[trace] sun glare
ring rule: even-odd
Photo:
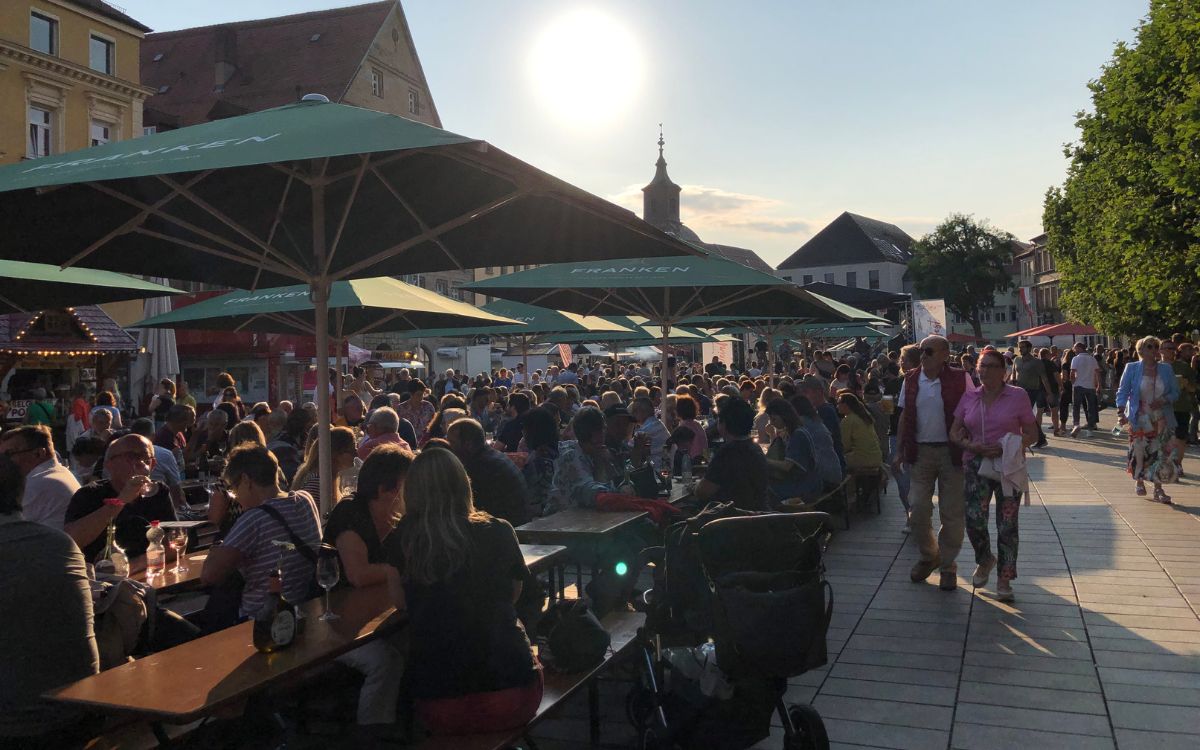
[[[530,71],[536,94],[546,109],[556,117],[573,125],[593,127],[612,121],[626,109],[633,100],[641,83],[642,57],[637,41],[628,29],[610,15],[594,9],[577,9],[554,19],[540,34],[533,45],[529,59]]]

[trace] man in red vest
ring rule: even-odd
[[[942,336],[928,336],[920,343],[921,366],[905,375],[898,405],[903,409],[899,423],[897,456],[893,467],[900,471],[902,462],[911,474],[910,497],[911,510],[910,517],[911,534],[919,548],[920,558],[911,570],[910,577],[913,582],[924,582],[935,569],[940,569],[940,589],[952,592],[957,586],[957,557],[963,542],[965,522],[964,479],[961,448],[951,443],[948,434],[955,410],[965,390],[974,386],[969,374],[948,364],[950,349],[948,341]],[[941,528],[936,538],[932,529],[933,491],[936,482],[939,488],[939,513]]]

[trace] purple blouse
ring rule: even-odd
[[[1005,385],[999,396],[989,405],[985,406],[983,402],[984,391],[982,387],[967,389],[954,412],[955,417],[962,420],[973,442],[987,444],[997,444],[1004,435],[1009,433],[1022,434],[1022,426],[1035,424],[1031,403],[1025,390],[1017,386]],[[964,450],[964,462],[974,458],[973,454]]]

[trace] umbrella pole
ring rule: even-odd
[[[531,383],[531,374],[529,369],[528,356],[528,336],[525,334],[521,334],[521,340],[523,361],[524,377],[524,384],[528,390]]]
[[[312,284],[312,300],[314,304],[316,349],[318,355],[317,384],[319,473],[322,515],[331,509],[333,505],[334,483],[330,436],[330,383],[328,363],[329,334],[328,327],[328,301],[330,285],[328,279],[317,279]]]
[[[668,345],[670,326],[665,320],[662,329],[662,339],[661,368],[660,372],[661,378],[661,391],[663,398],[672,391],[668,371]]]
[[[343,366],[344,366],[342,351],[345,341],[344,337],[339,336],[335,340],[336,349],[335,356],[335,360],[336,376],[334,394],[335,397],[333,406],[335,410],[340,407],[344,386]]]

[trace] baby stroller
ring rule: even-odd
[[[783,699],[789,678],[826,664],[826,634],[832,612],[832,590],[823,577],[822,550],[830,517],[826,513],[749,514],[728,506],[711,506],[694,518],[669,529],[653,591],[647,595],[648,623],[639,635],[640,657],[639,681],[627,699],[627,712],[638,733],[640,750],[703,748],[710,750],[741,750],[768,737],[772,713],[777,711],[784,730],[783,750],[824,750],[829,742],[819,714],[809,704],[786,705]],[[703,596],[688,599],[689,566],[698,566],[706,590]]]

